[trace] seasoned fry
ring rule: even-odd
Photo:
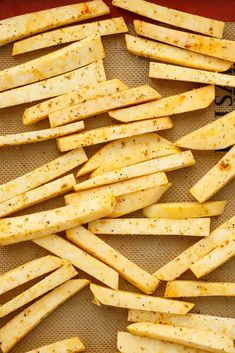
[[[115,119],[123,122],[127,122],[146,119],[149,119],[192,111],[205,108],[209,106],[214,100],[215,96],[215,89],[213,85],[209,85],[183,93],[172,96],[167,97],[162,99],[147,103],[141,104],[137,106],[119,109],[109,112],[110,116]]]
[[[72,338],[61,341],[44,346],[27,352],[28,353],[56,353],[54,352],[63,353],[76,353],[81,352],[85,350],[85,347],[78,337],[73,337],[75,338]]]

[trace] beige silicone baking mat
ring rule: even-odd
[[[45,344],[71,337],[77,335],[84,343],[88,352],[99,353],[112,353],[116,351],[116,335],[118,330],[125,330],[127,323],[127,311],[120,309],[116,309],[103,306],[97,307],[91,303],[92,296],[87,288],[73,297],[41,323],[14,348],[11,353],[22,353]],[[148,83],[155,88],[164,96],[170,95],[189,90],[200,85],[188,83],[180,83],[169,81],[148,79],[148,72],[149,60],[137,57],[127,52],[124,42],[124,35],[120,35],[103,38],[106,54],[104,63],[108,79],[118,78],[132,87]],[[127,236],[124,241],[121,236],[110,236],[105,238],[107,242],[148,271],[152,273],[197,240],[182,237],[144,236]],[[23,174],[53,159],[59,155],[55,141],[4,149],[0,150],[0,184]],[[235,96],[234,89],[226,89],[216,88],[216,104],[212,105],[206,109],[173,117],[174,127],[171,131],[161,134],[173,141],[183,135],[213,120],[217,114],[235,109]],[[188,190],[196,181],[220,159],[224,152],[193,152],[196,159],[196,166],[169,173],[169,179],[173,185],[162,200],[170,202],[179,201],[192,201]],[[10,269],[25,262],[46,254],[44,250],[30,242],[0,248],[0,273]],[[231,298],[208,298],[192,300],[196,303],[194,311],[198,313],[235,317],[235,301]],[[0,134],[12,133],[29,130],[22,125],[22,114],[27,105],[0,110]],[[228,201],[224,214],[218,218],[212,218],[212,229],[235,214],[234,186],[232,182],[212,199]],[[18,64],[49,52],[45,50],[34,54],[27,54],[12,59],[11,54],[12,46],[0,48],[0,69]],[[235,281],[235,259],[233,259],[206,277],[209,281]],[[106,115],[86,119],[87,128],[96,127],[115,122]],[[58,206],[63,205],[63,196],[54,200],[38,205],[27,210],[27,212],[33,212]],[[235,24],[227,23],[225,33],[225,38],[234,39]],[[120,288],[128,288],[136,292],[135,288],[121,281]],[[85,149],[89,156],[99,147]],[[13,315],[0,321],[0,326],[4,325]],[[49,126],[44,122],[35,127],[39,129]],[[194,278],[190,273],[186,273],[182,278]],[[79,273],[80,277],[88,277],[83,273]],[[162,293],[163,285],[156,293]],[[141,212],[134,215],[140,216]]]

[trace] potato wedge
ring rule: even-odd
[[[24,175],[10,181],[4,184],[0,185],[0,203],[1,203],[15,197],[33,189],[50,181],[55,179],[60,176],[73,169],[87,160],[84,150],[80,148],[81,149],[74,150],[54,160]]]
[[[0,23],[1,28],[0,45],[1,46],[32,35],[38,33],[76,22],[82,21],[110,13],[108,6],[101,0],[95,0],[89,2],[54,8],[18,16],[2,20]]]
[[[139,105],[137,106],[119,109],[109,112],[109,115],[113,118],[119,121],[126,122],[141,120],[145,119],[149,119],[192,111],[205,108],[209,106],[214,100],[215,96],[215,89],[213,85],[209,85],[179,94]]]
[[[103,97],[99,97],[92,100],[57,111],[53,113],[49,114],[49,118],[50,126],[54,127],[66,124],[73,121],[80,120],[96,115],[107,112],[120,107],[124,107],[154,100],[158,99],[162,96],[155,90],[149,86],[145,85],[146,86],[142,86],[126,90],[122,92],[116,93],[112,95],[108,95]]]
[[[222,38],[224,26],[224,22],[219,21],[203,17],[180,11],[157,5],[147,1],[141,0],[137,0],[134,2],[131,0],[113,0],[113,5],[149,18],[178,27],[183,28],[196,32],[202,33],[206,35],[215,37]]]
[[[128,29],[123,18],[124,17],[117,17],[99,21],[62,28],[40,34],[31,37],[14,43],[13,48],[12,55],[16,55],[40,49],[62,44],[77,41],[83,39],[88,36],[92,35],[93,33],[97,33],[102,36],[128,32]]]
[[[83,227],[77,227],[66,231],[66,235],[67,239],[92,255],[102,261],[115,270],[126,280],[146,294],[150,294],[154,293],[160,282],[156,278],[140,267],[136,264],[131,261],[98,237]]]
[[[54,234],[54,235],[49,236],[34,240],[32,241],[38,245],[54,254],[69,261],[77,268],[87,273],[91,276],[95,278],[108,286],[115,289],[118,289],[119,274],[116,271],[81,249],[67,241],[67,240]]]
[[[80,147],[90,146],[95,144],[127,137],[129,137],[151,132],[168,129],[173,126],[172,122],[170,118],[164,117],[166,118],[151,119],[147,121],[142,121],[126,124],[119,124],[102,127],[80,133],[74,134],[70,136],[66,136],[62,138],[57,138],[57,144],[59,151],[68,151]]]
[[[190,192],[197,201],[201,202],[205,202],[214,195],[231,181],[235,176],[235,146],[233,146],[214,167],[209,170],[190,190]]]
[[[227,282],[213,282],[191,281],[185,281],[177,280],[168,282],[166,288],[164,296],[167,297],[190,297],[211,296],[235,296],[235,283]]]
[[[228,70],[233,64],[231,61],[224,60],[216,58],[202,54],[194,52],[190,52],[189,50],[150,40],[147,39],[129,35],[126,34],[125,37],[126,42],[127,50],[132,53],[139,56],[167,63],[172,64],[180,65],[186,67],[217,72],[223,72]]]
[[[221,215],[223,212],[227,201],[214,201],[201,204],[193,202],[171,203],[162,203],[154,205],[148,207],[143,209],[143,216],[150,218],[165,218],[174,219],[195,218],[208,217]]]
[[[70,280],[63,284],[58,287],[35,302],[18,314],[12,319],[4,326],[0,330],[0,346],[3,353],[7,353],[23,338],[31,331],[45,318],[67,300],[87,285],[88,285],[89,281],[84,279],[80,279],[76,280]]]
[[[139,309],[149,311],[155,310],[155,311],[171,313],[185,314],[193,308],[194,304],[192,303],[185,302],[173,300],[169,300],[161,297],[149,296],[142,294],[124,291],[117,291],[94,284],[90,284],[90,289],[98,303],[111,306],[129,309]]]
[[[0,92],[0,108],[4,108],[26,103],[58,96],[75,90],[78,90],[85,87],[94,86],[94,84],[105,81],[106,79],[104,68],[102,60],[99,61],[86,66],[67,73],[25,86],[16,88],[5,92]]]
[[[9,301],[0,306],[0,318],[1,318],[7,315],[25,305],[36,299],[67,281],[76,276],[77,272],[73,266],[69,263],[64,263],[64,265],[51,274],[20,294]]]
[[[85,88],[82,88],[78,91],[73,91],[40,103],[27,109],[24,111],[23,120],[24,125],[34,124],[35,123],[46,118],[49,114],[61,109],[68,107],[75,104],[79,104],[89,100],[104,96],[108,94],[113,94],[128,89],[128,87],[118,79],[114,79],[112,80],[106,81],[98,83],[95,85],[89,86]]]
[[[69,339],[68,339],[54,343],[26,352],[29,353],[51,353],[55,352],[62,353],[69,353],[67,352],[74,353],[81,352],[85,350],[85,347],[78,337],[74,337]]]
[[[235,134],[234,130],[235,122],[235,111],[233,111],[225,115],[221,118],[219,118],[208,124],[182,137],[174,143],[175,145],[187,148],[199,150],[212,150],[223,149],[231,146],[235,144]]]

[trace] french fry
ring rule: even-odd
[[[154,293],[160,282],[154,277],[124,256],[105,242],[95,235],[93,234],[83,227],[77,227],[66,231],[67,239],[92,255],[105,263],[115,270],[125,279],[146,294],[150,294]]]
[[[54,254],[69,261],[77,268],[87,273],[91,276],[95,278],[108,286],[115,289],[118,289],[118,285],[119,277],[117,272],[108,266],[71,243],[55,234],[53,235],[34,240],[32,241],[38,245]]]
[[[0,46],[10,43],[23,38],[31,36],[35,34],[65,25],[104,15],[110,13],[108,6],[101,0],[95,0],[89,2],[54,8],[37,12],[22,15],[10,18],[0,21],[1,31],[0,42]]]
[[[79,68],[104,58],[105,54],[101,39],[99,35],[95,34],[77,42],[76,42],[56,51],[19,65],[14,67],[8,68],[0,72],[0,91],[6,90],[32,83],[56,76]]]
[[[17,88],[3,92],[0,92],[0,108],[4,108],[26,103],[58,96],[75,90],[78,90],[85,87],[94,86],[94,84],[102,82],[106,80],[103,64],[102,60],[99,61],[86,66],[64,74],[25,86]]]
[[[6,303],[0,306],[0,318],[1,318],[7,315],[25,305],[36,299],[65,282],[77,275],[77,271],[74,268],[70,263],[64,264],[64,265],[48,276],[22,293],[12,299]]]
[[[189,50],[150,40],[147,39],[129,35],[126,34],[125,37],[126,42],[127,50],[132,53],[139,56],[171,64],[181,65],[185,67],[189,67],[197,69],[212,71],[217,72],[222,72],[226,71],[234,64],[230,61],[220,59],[194,52],[190,52]]]
[[[132,334],[151,338],[183,345],[187,347],[191,347],[202,350],[206,351],[215,352],[232,352],[234,349],[234,345],[233,340],[230,336],[220,335],[218,333],[208,330],[204,330],[191,328],[170,326],[171,325],[164,325],[144,322],[142,323],[136,323],[132,324],[127,327],[128,331]]]
[[[216,165],[209,170],[190,190],[190,192],[197,201],[202,202],[206,201],[220,190],[235,177],[235,146],[233,146]]]
[[[85,152],[81,149],[74,150],[38,168],[24,175],[10,181],[4,184],[0,185],[0,203],[1,203],[15,197],[33,189],[52,180],[53,180],[78,166],[86,161],[87,159]]]
[[[142,0],[138,0],[134,2],[131,0],[113,0],[112,4],[115,6],[120,7],[124,9],[155,20],[172,25],[172,24],[177,27],[184,28],[196,32],[202,33],[206,35],[215,37],[222,38],[224,26],[224,22],[219,21],[211,19],[172,9],[154,4],[147,1]]]
[[[220,39],[196,34],[192,34],[187,32],[176,30],[155,25],[142,21],[135,21],[135,30],[137,34],[153,39],[158,41],[167,43],[175,46],[184,48],[190,51],[196,52],[232,62],[235,60],[234,50],[235,48],[235,42],[230,40]]]
[[[202,239],[198,242],[184,251],[179,255],[167,264],[154,273],[157,278],[161,280],[168,281],[174,280],[190,268],[190,266],[205,256],[221,244],[227,240],[233,239],[234,235],[235,223],[235,217],[233,217],[227,221],[214,230],[210,235],[210,236]]]
[[[174,143],[175,145],[187,148],[201,150],[212,150],[223,149],[231,146],[235,144],[235,135],[234,131],[235,121],[235,111],[233,111],[225,115],[221,118],[219,118],[208,124],[182,137]]]
[[[227,282],[213,282],[191,281],[184,281],[178,280],[174,281],[168,282],[166,288],[164,296],[167,297],[190,297],[211,296],[235,296],[235,283]]]
[[[83,24],[76,25],[55,30],[36,35],[26,39],[14,43],[13,48],[12,55],[16,55],[31,51],[40,49],[71,42],[77,41],[82,39],[95,33],[99,33],[100,36],[103,36],[115,34],[128,32],[128,29],[123,18],[124,17],[117,17],[99,21]]]
[[[49,255],[31,261],[0,275],[0,295],[5,293],[19,286],[45,274],[52,271],[57,269],[62,266],[63,263],[62,260],[54,256]]]
[[[222,265],[233,257],[235,256],[235,236],[234,239],[228,240],[223,243],[217,247],[207,255],[196,262],[190,267],[190,270],[194,273],[197,278],[199,278],[213,271],[217,268]]]
[[[55,352],[62,353],[69,353],[67,352],[74,353],[81,352],[85,350],[85,347],[78,337],[74,337],[69,339],[68,339],[54,343],[26,352],[29,353],[51,353]]]
[[[114,79],[107,81],[101,82],[94,85],[83,88],[78,91],[73,91],[57,97],[47,100],[29,108],[24,111],[23,120],[24,125],[27,125],[35,123],[46,118],[49,114],[61,109],[68,107],[75,104],[79,104],[86,101],[109,94],[113,94],[129,88],[118,79]]]
[[[94,154],[89,159],[80,169],[76,175],[79,176],[86,174],[95,170],[95,174],[98,170],[102,172],[108,171],[140,162],[150,159],[156,158],[180,152],[179,148],[173,146],[171,142],[155,133],[147,133],[131,137],[123,138],[109,143],[107,144]],[[112,159],[115,154],[115,161]],[[134,149],[136,153],[132,153]]]
[[[134,136],[145,133],[168,129],[172,127],[173,125],[170,118],[164,117],[166,118],[151,119],[147,121],[142,121],[126,124],[120,124],[102,127],[80,133],[74,134],[71,136],[66,136],[62,138],[57,138],[57,144],[59,151],[66,151],[80,147],[90,146],[95,144],[113,140],[127,137]]]
[[[179,94],[139,105],[137,106],[119,109],[109,112],[109,115],[113,118],[119,121],[126,122],[141,120],[145,119],[149,119],[192,111],[205,108],[211,104],[215,97],[215,89],[213,85],[209,85]]]
[[[1,349],[3,353],[7,353],[23,338],[31,331],[45,318],[67,300],[87,285],[88,285],[89,281],[84,279],[80,279],[78,280],[70,280],[63,284],[58,287],[35,302],[18,314],[12,319],[4,326],[0,330],[0,343]]]
[[[196,218],[217,216],[223,213],[227,201],[214,201],[201,204],[193,202],[171,203],[162,203],[154,205],[148,207],[143,209],[143,216],[150,218],[164,218],[175,219]]]
[[[50,114],[49,115],[50,126],[54,127],[66,124],[73,121],[80,120],[96,115],[107,112],[110,110],[118,108],[150,101],[158,99],[162,96],[155,90],[149,86],[145,85],[146,86],[142,86],[130,89],[111,95],[96,98],[92,100],[60,110]]]
[[[107,172],[98,176],[77,184],[76,191],[84,190],[121,181],[131,179],[140,176],[151,174],[162,171],[166,171],[165,172],[179,169],[185,167],[194,165],[195,161],[191,152],[189,150],[184,152],[178,153],[175,155],[171,155],[139,163],[112,171]]]

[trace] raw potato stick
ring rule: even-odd
[[[103,63],[101,59],[99,61],[86,66],[64,74],[25,86],[16,88],[5,92],[0,92],[0,108],[4,108],[35,101],[55,97],[75,90],[79,90],[85,87],[94,86],[94,84],[102,82],[106,80]]]
[[[214,73],[209,71],[199,70],[190,68],[178,67],[180,66],[158,63],[150,62],[149,73],[149,77],[153,78],[162,79],[181,81],[202,83],[230,87],[235,87],[235,80],[234,76],[218,73]]]
[[[235,283],[227,282],[212,282],[190,281],[184,281],[178,280],[174,281],[168,282],[166,288],[164,296],[167,297],[190,297],[211,296],[235,296]]]
[[[231,61],[224,60],[198,53],[189,51],[189,50],[154,41],[139,37],[128,35],[126,33],[125,38],[126,42],[127,50],[132,53],[139,56],[167,63],[172,64],[180,65],[186,67],[217,72],[223,72],[228,70],[233,64]]]
[[[124,122],[128,122],[146,119],[150,119],[165,116],[187,112],[202,109],[207,107],[214,101],[215,95],[215,89],[213,85],[209,85],[189,91],[150,102],[142,104],[137,106],[119,109],[109,112],[110,116],[115,119]]]
[[[55,352],[62,353],[76,353],[81,352],[85,350],[85,347],[78,337],[73,337],[75,338],[72,338],[61,341],[44,346],[27,352],[28,353],[57,353]]]
[[[35,59],[14,67],[8,68],[0,72],[0,91],[6,90],[21,86],[53,77],[79,68],[104,58],[105,54],[101,39],[99,35],[95,34],[80,41],[69,45],[63,48]]]
[[[126,124],[120,124],[102,127],[80,133],[75,134],[61,138],[57,138],[57,144],[59,151],[66,151],[81,147],[89,146],[100,143],[113,140],[137,135],[171,128],[173,125],[170,118],[164,117],[166,118],[151,119],[147,121],[142,121]]]
[[[46,118],[49,114],[75,104],[79,104],[88,100],[94,99],[109,94],[113,94],[129,88],[118,79],[114,79],[107,81],[102,82],[81,89],[77,91],[76,90],[59,96],[40,103],[27,109],[24,111],[23,120],[24,125],[34,124],[35,123]]]
[[[93,234],[83,227],[76,227],[66,232],[67,239],[92,255],[105,263],[115,270],[125,279],[146,294],[150,294],[154,293],[160,282],[156,278],[124,256],[105,242],[95,235]]]
[[[143,216],[150,218],[164,218],[175,219],[196,218],[217,216],[223,213],[227,201],[214,201],[201,204],[195,202],[165,203],[161,203],[153,205],[143,209]]]
[[[66,124],[73,121],[80,120],[96,115],[107,112],[110,110],[115,109],[120,107],[124,107],[154,100],[158,99],[162,96],[155,90],[149,86],[145,85],[120,92],[114,94],[96,98],[92,100],[57,111],[49,115],[50,126],[54,127]]]
[[[3,353],[7,353],[23,338],[31,331],[44,319],[51,313],[67,300],[87,285],[88,285],[89,281],[84,279],[79,279],[77,280],[70,280],[60,286],[44,296],[38,300],[18,314],[12,319],[4,326],[0,330],[0,346]]]
[[[190,311],[195,305],[192,303],[166,299],[161,297],[149,296],[142,294],[118,290],[118,291],[103,287],[95,284],[91,284],[90,289],[93,294],[96,302],[101,304],[106,305],[128,309],[139,309],[149,311],[155,311],[171,313],[175,313],[183,315]]]
[[[98,33],[101,37],[102,36],[128,32],[128,29],[122,16],[116,18],[112,18],[105,20],[97,21],[89,23],[76,25],[68,27],[58,29],[40,34],[31,37],[14,43],[13,48],[12,55],[16,55],[31,51],[40,49],[71,42],[77,41],[83,39],[88,36],[94,33]]]
[[[4,304],[0,306],[0,318],[1,318],[7,315],[25,305],[36,299],[65,282],[77,275],[77,271],[74,268],[70,263],[64,263],[64,265],[51,274],[20,294]]]
[[[77,247],[61,237],[57,235],[53,235],[35,240],[33,242],[38,245],[56,255],[69,261],[77,268],[87,273],[91,276],[102,282],[111,288],[118,289],[118,285],[119,277],[117,272],[108,266],[86,252]]]
[[[217,119],[210,123],[184,136],[175,142],[175,145],[187,148],[199,150],[211,150],[224,149],[231,146],[235,144],[235,133],[234,129],[235,123],[235,111],[226,114],[222,117]]]
[[[195,15],[161,6],[142,0],[137,0],[133,2],[132,0],[113,0],[112,4],[115,6],[120,7],[124,9],[152,19],[161,22],[176,26],[177,27],[184,28],[192,31],[202,33],[211,36],[221,38],[223,34],[224,22],[200,16]]]
[[[223,158],[202,177],[190,190],[190,192],[193,196],[198,202],[202,202],[206,201],[214,195],[231,181],[235,176],[235,146],[233,146],[230,151],[225,154]]]

